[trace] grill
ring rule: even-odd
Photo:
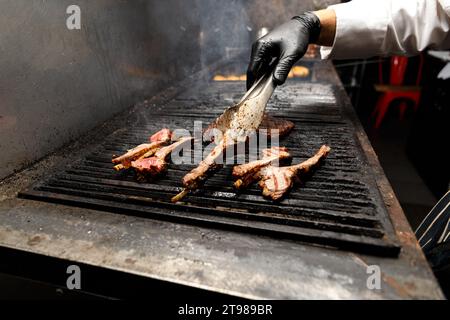
[[[212,227],[225,228],[264,236],[281,238],[341,249],[387,256],[396,256],[400,250],[385,207],[354,131],[354,125],[344,116],[337,88],[331,84],[293,81],[277,89],[266,110],[273,116],[284,118],[295,122],[295,128],[288,137],[281,139],[280,144],[289,148],[294,158],[293,164],[312,156],[322,143],[330,145],[333,151],[315,174],[300,187],[295,187],[283,201],[276,203],[264,200],[257,185],[238,193],[232,188],[231,166],[225,167],[208,180],[204,188],[191,194],[182,203],[172,204],[169,199],[181,190],[181,178],[195,165],[170,165],[166,175],[149,183],[138,183],[131,172],[116,172],[112,170],[111,157],[147,140],[149,135],[164,127],[193,129],[193,121],[201,120],[206,125],[220,114],[224,108],[241,97],[244,86],[242,82],[220,82],[198,83],[190,80],[149,101],[138,104],[130,116],[123,120],[123,126],[102,141],[93,153],[75,160],[72,165],[59,172],[52,172],[47,179],[38,182],[20,193],[20,197],[104,210],[112,212]]]

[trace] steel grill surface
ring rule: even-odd
[[[189,129],[192,134],[194,121],[203,121],[204,128],[226,108],[241,97],[244,83],[222,81],[200,85],[194,84],[178,88],[175,95],[157,103],[145,102],[138,105],[128,119],[123,120],[124,125],[100,144],[96,151],[81,159],[75,160],[71,166],[60,172],[50,173],[48,179],[37,183],[19,195],[23,197],[146,217],[205,226],[227,228],[237,231],[282,238],[354,251],[359,251],[380,255],[396,256],[399,251],[395,235],[385,207],[357,139],[354,135],[353,124],[344,119],[336,88],[325,83],[290,81],[284,86],[277,88],[266,110],[273,116],[293,121],[296,125],[291,134],[280,141],[280,145],[288,148],[293,156],[293,163],[297,163],[313,155],[322,144],[328,144],[332,150],[327,159],[303,185],[294,187],[283,201],[276,203],[264,199],[258,186],[254,185],[246,190],[237,192],[233,189],[230,165],[219,171],[207,181],[204,188],[189,195],[181,203],[173,204],[169,199],[181,190],[181,179],[194,165],[170,165],[167,174],[149,183],[137,182],[132,171],[115,172],[112,168],[111,159],[113,154],[119,155],[128,149],[146,141],[151,134],[164,127]]]

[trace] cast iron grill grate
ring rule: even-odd
[[[112,170],[111,157],[147,140],[149,135],[163,127],[193,129],[193,121],[203,121],[205,126],[222,112],[224,107],[239,99],[243,84],[239,82],[213,82],[205,86],[194,86],[182,91],[169,101],[155,105],[143,102],[138,108],[139,112],[123,123],[124,127],[115,132],[99,145],[95,152],[75,162],[63,171],[54,173],[44,181],[40,181],[21,193],[22,197],[171,221],[225,228],[265,236],[279,237],[348,250],[395,257],[399,251],[394,232],[385,207],[359,144],[354,134],[353,125],[344,119],[334,87],[326,84],[294,82],[278,88],[268,107],[268,113],[293,121],[296,126],[289,136],[281,140],[281,145],[289,148],[296,163],[309,157],[323,144],[331,145],[332,151],[326,161],[304,185],[296,188],[279,204],[263,199],[257,185],[238,193],[232,188],[231,166],[226,167],[209,179],[204,188],[188,196],[183,203],[172,204],[169,199],[181,190],[181,178],[195,165],[170,165],[167,175],[148,183],[138,183],[130,171],[116,172]]]

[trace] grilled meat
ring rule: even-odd
[[[307,173],[315,167],[327,156],[331,149],[327,146],[323,145],[314,156],[299,164],[286,167],[281,167],[269,166],[262,169],[261,174],[262,178],[259,185],[263,190],[263,195],[275,201],[281,199],[299,179],[299,175]]]
[[[172,198],[172,202],[178,202],[191,191],[202,187],[208,177],[224,165],[217,163],[216,160],[222,157],[225,150],[229,147],[234,145],[244,137],[230,129],[225,132],[224,137],[220,142],[204,160],[200,162],[199,166],[195,168],[185,175],[182,181],[184,188],[180,193]],[[280,125],[279,130],[279,135],[286,135],[293,127],[293,122],[282,120],[277,120],[269,116],[265,116],[266,121],[266,125],[270,125],[270,123]],[[270,151],[266,151],[267,157],[274,156],[270,153],[283,152],[283,154],[276,156],[285,160],[289,157],[286,150],[282,149],[276,151],[274,149]],[[250,174],[244,177],[245,180],[237,181],[235,185],[239,187],[242,181],[243,186],[251,183],[252,179]]]
[[[231,138],[227,135],[226,135],[205,159],[201,161],[199,165],[184,176],[182,181],[184,188],[180,193],[172,198],[172,202],[178,202],[191,191],[200,188],[204,183],[209,176],[219,169],[223,167],[223,164],[218,159],[223,157],[224,151],[230,146],[234,146],[235,140]]]
[[[166,172],[168,165],[167,159],[170,154],[177,148],[183,145],[188,142],[192,141],[193,137],[182,137],[176,142],[168,146],[162,148],[155,153],[154,156],[147,158],[142,158],[131,162],[131,166],[135,170],[137,174],[138,180],[142,180],[156,176]]]
[[[121,156],[113,159],[112,162],[117,165],[113,167],[116,170],[126,169],[130,167],[132,162],[137,159],[148,157],[154,154],[158,148],[163,146],[167,143],[163,141],[154,142],[139,145],[136,147],[128,150],[128,152]]]
[[[232,174],[236,180],[234,185],[237,189],[241,189],[246,187],[255,181],[259,180],[261,177],[261,173],[262,169],[268,166],[277,166],[280,164],[290,164],[292,158],[288,151],[288,149],[284,147],[273,147],[262,151],[263,155],[262,159],[254,161],[245,164],[234,166]]]
[[[149,142],[154,142],[163,141],[170,142],[170,141],[172,137],[172,133],[169,129],[165,128],[164,128],[159,131],[151,136],[149,140],[151,141]]]
[[[142,180],[146,178],[155,176],[159,175],[163,173],[167,170],[168,164],[165,160],[155,157],[151,157],[149,158],[145,158],[137,160],[132,162],[132,168],[136,170],[138,180]]]
[[[224,131],[224,136],[220,142],[204,160],[200,162],[199,166],[192,170],[187,174],[184,177],[182,181],[184,188],[180,193],[172,198],[172,202],[178,202],[191,191],[202,187],[206,179],[212,174],[224,165],[218,163],[216,160],[223,156],[224,151],[229,147],[246,138],[241,133],[230,130]],[[265,114],[262,122],[258,130],[267,129],[267,134],[269,137],[271,133],[270,129],[278,129],[278,135],[283,136],[287,135],[295,125],[292,122],[284,120],[276,119],[266,114]],[[217,126],[217,119],[204,131],[207,132]]]
[[[266,113],[263,118],[261,125],[260,125],[258,130],[267,130],[267,134],[270,138],[271,134],[271,130],[278,130],[278,135],[281,137],[287,136],[294,127],[294,123],[288,120],[277,118],[271,116]]]
[[[121,156],[112,159],[112,163],[115,164],[114,169],[117,170],[126,169],[131,166],[131,162],[138,159],[145,158],[152,156],[158,149],[170,142],[171,136],[172,135],[169,129],[164,128],[153,135],[149,138],[150,143],[141,144],[129,150]]]
[[[257,131],[264,130],[270,138],[271,134],[271,130],[278,130],[278,135],[281,137],[287,136],[295,126],[293,122],[273,117],[265,113],[261,123]],[[206,128],[205,133],[217,127],[216,121],[214,121]]]

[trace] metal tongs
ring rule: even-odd
[[[273,72],[271,67],[271,71],[267,73],[254,83],[251,87],[237,104],[226,109],[222,115],[215,120],[215,127],[223,132],[230,132],[235,139],[241,137],[246,137],[257,129],[263,120],[266,106],[276,86],[273,80]]]
[[[269,72],[256,81],[237,104],[226,109],[223,114],[214,121],[212,128],[219,129],[224,136],[214,150],[208,155],[206,163],[203,163],[203,167],[209,168],[216,158],[223,154],[216,148],[222,148],[237,142],[245,141],[247,137],[256,131],[263,120],[265,108],[276,86],[273,80],[273,72],[271,67]],[[178,202],[193,189],[186,185],[182,191],[171,199],[172,202]],[[208,170],[201,172],[197,172],[198,176],[205,175],[201,180],[205,180]],[[195,188],[199,187],[194,183]]]

